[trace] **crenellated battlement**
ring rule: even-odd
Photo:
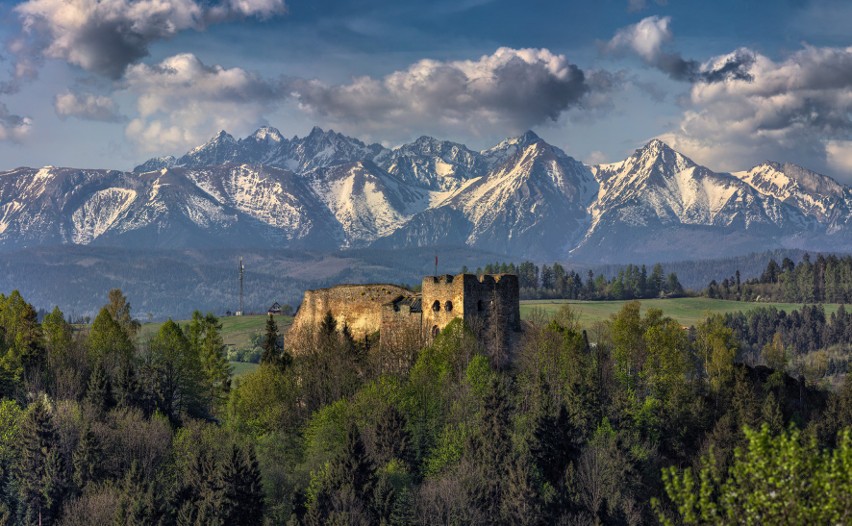
[[[410,341],[412,333],[421,344],[430,341],[454,319],[461,318],[471,327],[485,328],[495,323],[501,324],[509,331],[520,331],[519,286],[517,275],[501,274],[477,276],[473,274],[444,275],[423,277],[420,294],[402,287],[391,285],[342,285],[325,289],[306,291],[302,304],[294,320],[293,328],[303,329],[318,326],[326,312],[331,312],[341,327],[345,323],[357,338],[379,332],[383,345],[402,339]]]

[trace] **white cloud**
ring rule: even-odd
[[[848,179],[852,172],[848,167],[848,139],[852,131],[852,48],[826,48],[806,47],[778,63],[761,54],[753,54],[754,60],[748,70],[750,80],[728,78],[721,82],[693,84],[690,94],[691,108],[684,113],[677,131],[667,134],[663,138],[700,161],[722,169],[737,169],[767,159],[802,163],[814,169],[833,168]],[[711,60],[710,65],[727,62],[730,55]]]
[[[497,128],[502,133],[517,132],[548,121],[554,121],[567,110],[593,104],[598,107],[619,82],[618,78],[605,72],[585,73],[565,57],[545,49],[522,49],[500,48],[492,54],[483,56],[477,60],[453,61],[421,60],[402,70],[393,72],[381,78],[359,77],[347,84],[330,86],[318,81],[296,81],[290,87],[303,110],[337,128],[379,133],[386,139],[407,138],[411,133],[432,132],[467,132],[476,135],[491,133]]]
[[[32,52],[42,52],[46,57],[60,59],[89,71],[119,78],[127,66],[148,55],[148,45],[155,41],[169,38],[182,31],[190,29],[201,30],[209,24],[229,19],[252,16],[268,17],[285,11],[283,0],[230,0],[222,4],[212,5],[194,0],[28,0],[14,7],[24,26],[24,35],[32,42],[27,46],[20,46],[30,51],[19,55],[21,61],[32,60]]]
[[[831,140],[826,143],[827,160],[829,165],[835,169],[846,174],[852,174],[852,141],[846,140]]]
[[[673,40],[673,34],[670,28],[671,17],[649,16],[635,24],[619,29],[613,37],[604,47],[604,51],[614,54],[634,53],[646,64],[663,72],[673,79],[682,81],[711,83],[722,81],[729,78],[748,80],[748,69],[754,60],[753,53],[743,49],[726,56],[724,61],[715,61],[702,64],[695,60],[685,59],[678,53],[665,50],[666,45]]]
[[[0,141],[9,141],[16,142],[21,140],[28,135],[32,125],[32,121],[29,117],[24,117],[10,113],[5,105],[0,102]]]
[[[108,122],[117,122],[123,120],[116,104],[112,99],[106,96],[87,93],[76,93],[67,91],[56,96],[54,100],[54,108],[58,116],[63,120],[69,117],[75,117],[81,119]]]
[[[125,134],[143,150],[148,152],[179,151],[199,144],[221,129],[242,134],[265,123],[264,115],[287,97],[286,86],[281,82],[270,81],[240,68],[224,68],[220,66],[207,66],[192,54],[180,54],[168,58],[156,65],[137,64],[129,67],[125,77],[125,89],[137,96],[138,117],[130,121]]]

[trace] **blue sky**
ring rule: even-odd
[[[596,2],[471,0],[421,2],[365,0],[351,2],[283,0],[30,0],[2,3],[0,85],[0,167],[53,165],[126,169],[153,155],[180,154],[224,129],[239,137],[268,124],[288,135],[305,135],[314,124],[391,146],[428,134],[482,148],[530,128],[574,157],[590,163],[619,160],[655,136],[715,170],[745,169],[766,159],[794,162],[852,183],[852,4],[838,1],[771,1],[605,0]]]

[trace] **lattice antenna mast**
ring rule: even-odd
[[[244,304],[244,268],[243,259],[241,256],[239,264],[239,312],[241,316],[243,314]]]

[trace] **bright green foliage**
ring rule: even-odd
[[[724,317],[716,315],[709,318],[697,327],[696,343],[696,350],[708,378],[711,389],[718,391],[731,382],[733,378],[733,367],[738,345],[731,329],[724,324]]]
[[[726,473],[719,472],[713,454],[705,455],[697,473],[690,468],[682,472],[673,467],[663,470],[663,480],[666,492],[674,505],[678,521],[687,524],[707,524],[732,523],[758,525],[813,524],[848,524],[852,518],[852,431],[846,429],[839,435],[837,448],[833,450],[820,450],[814,438],[806,438],[795,428],[775,436],[765,424],[760,430],[744,429],[747,445],[736,450],[734,463]],[[660,520],[668,525],[675,523],[657,501],[656,506]]]
[[[234,429],[256,439],[277,432],[293,432],[294,423],[301,417],[302,410],[299,405],[299,394],[298,385],[292,375],[285,374],[278,367],[262,365],[256,371],[241,378],[231,393],[229,403],[228,420]]]
[[[105,306],[99,312],[92,324],[89,334],[89,357],[93,363],[103,363],[105,368],[109,371],[113,371],[130,361],[134,351],[134,347],[130,336],[112,316]]]
[[[123,330],[131,339],[135,337],[140,327],[140,323],[136,320],[132,318],[130,304],[120,289],[111,289],[108,294],[108,304],[104,307],[109,313],[113,320],[117,322]]]
[[[179,326],[169,319],[161,327],[157,335],[151,339],[143,356],[143,362],[140,372],[143,389],[152,397],[155,407],[173,421],[178,421],[184,413],[194,416],[203,416],[207,411],[205,404],[206,399],[205,378],[199,356],[192,348]]]
[[[19,292],[15,289],[8,298],[0,293],[0,394],[11,394],[16,384],[22,379],[25,374],[39,369],[46,363],[42,343],[41,327],[37,322],[37,314],[35,309],[22,298]]]
[[[212,312],[203,317],[199,311],[195,311],[186,332],[187,339],[189,343],[191,353],[199,357],[203,374],[203,388],[205,392],[205,397],[215,406],[220,406],[227,401],[231,383],[231,368],[227,360],[225,347],[221,333],[222,325]]]
[[[640,304],[637,300],[625,304],[619,312],[612,320],[611,325],[613,348],[613,355],[615,362],[617,378],[628,388],[635,388],[638,380],[638,376],[645,359],[645,349],[643,335],[645,331],[645,326],[640,314]]]
[[[54,307],[53,311],[45,315],[42,324],[42,328],[45,348],[52,359],[63,357],[64,358],[72,343],[72,327],[65,320],[63,314],[58,307]]]

